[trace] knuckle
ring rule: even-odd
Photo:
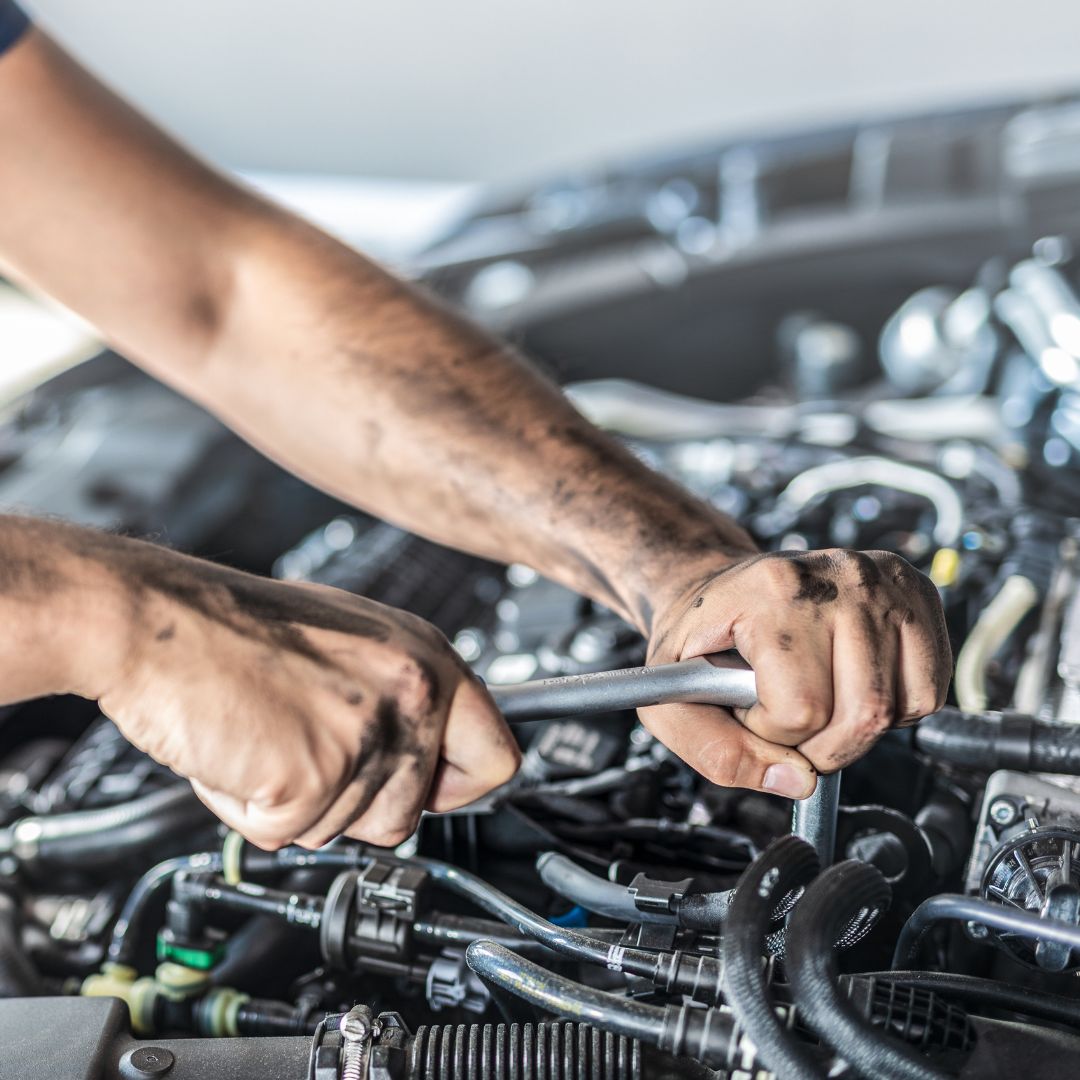
[[[421,617],[405,612],[401,612],[401,626],[415,638],[432,650],[441,653],[450,650],[451,646],[443,633],[431,623]]]
[[[398,846],[410,837],[416,828],[400,822],[375,821],[358,823],[348,830],[348,834],[352,837],[375,846],[389,848]]]
[[[856,724],[856,739],[875,739],[891,727],[895,717],[894,702],[881,700],[869,703],[863,710]]]
[[[261,850],[268,852],[275,852],[288,845],[292,842],[292,838],[279,835],[261,835],[244,832],[244,836],[246,840]]]
[[[792,700],[785,708],[782,715],[782,725],[784,729],[801,740],[817,733],[827,726],[831,718],[831,714],[824,702],[808,698]]]
[[[758,571],[766,583],[779,588],[788,588],[793,580],[797,579],[798,572],[794,564],[795,560],[770,558],[761,560],[757,565]]]
[[[428,713],[433,709],[440,695],[440,680],[434,666],[424,658],[409,655],[399,669],[395,687],[395,696],[402,711],[407,714]]]
[[[298,775],[279,775],[266,778],[254,792],[250,801],[262,809],[268,811],[278,810],[291,804],[299,798],[303,800],[299,776],[304,771],[298,770]]]
[[[937,712],[944,708],[947,702],[948,690],[948,681],[944,681],[942,685],[938,686],[932,700],[932,707],[924,715],[928,715],[933,712]]]
[[[896,569],[903,566],[911,567],[908,562],[900,556],[893,552],[881,549],[872,549],[861,553],[871,560],[878,566],[883,569]]]
[[[905,706],[902,720],[907,722],[914,721],[937,711],[943,706],[946,696],[946,688],[939,688],[935,686],[926,686],[909,690],[905,697]]]

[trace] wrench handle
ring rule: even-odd
[[[647,666],[552,678],[507,686],[488,686],[493,698],[508,722],[518,723],[571,715],[584,715],[625,710],[670,703],[693,703],[732,707],[750,707],[757,701],[754,671],[730,654],[717,654],[663,665]]]

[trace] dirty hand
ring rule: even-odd
[[[863,756],[889,727],[915,721],[943,706],[951,671],[951,654],[940,602],[931,582],[900,557],[883,551],[859,552],[838,549],[812,552],[782,552],[753,556],[699,575],[656,617],[647,662],[658,664],[734,649],[755,669],[759,701],[754,707],[733,713],[706,705],[668,705],[641,710],[643,724],[673,750],[714,783],[769,791],[798,799],[813,792],[818,772],[830,773]]]
[[[97,677],[100,684],[84,690],[137,746],[190,780],[199,796],[222,820],[261,847],[271,849],[293,842],[316,848],[341,833],[379,845],[396,845],[413,833],[423,807],[444,811],[468,803],[511,777],[519,761],[517,745],[489,696],[437,630],[414,616],[335,589],[265,580],[145,544],[96,538],[94,556],[112,566],[127,595],[123,651]]]

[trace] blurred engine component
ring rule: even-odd
[[[741,522],[765,551],[845,547],[896,551],[930,576],[941,598],[958,667],[950,703],[913,730],[895,730],[808,804],[707,784],[620,707],[594,717],[547,716],[517,727],[524,759],[518,777],[468,808],[423,820],[415,835],[392,851],[340,840],[318,850],[257,851],[213,821],[186,785],[133,748],[89,703],[60,698],[3,709],[0,730],[0,1076],[314,1080],[624,1077],[813,1078],[1074,1077],[1080,1056],[1080,284],[1075,100],[842,127],[810,137],[740,141],[686,156],[572,177],[482,207],[416,268],[436,288],[558,370],[575,405],[653,467]],[[108,357],[43,387],[0,430],[0,492],[29,510],[157,537],[257,572],[351,589],[432,620],[491,688],[630,667],[644,662],[643,640],[614,613],[519,566],[502,567],[442,548],[328,499],[269,465],[197,409]]]

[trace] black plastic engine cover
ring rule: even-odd
[[[304,1037],[135,1040],[129,1032],[125,1004],[114,998],[55,997],[0,1000],[0,1080],[190,1080],[295,1080],[306,1075],[311,1039]]]

